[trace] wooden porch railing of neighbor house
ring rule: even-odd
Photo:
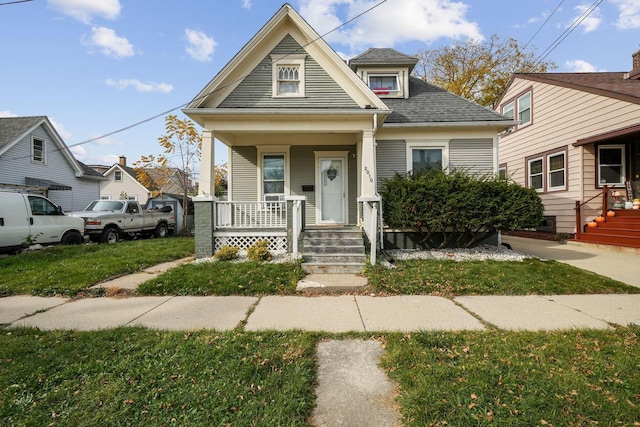
[[[602,196],[602,214],[606,220],[606,215],[608,203],[608,190],[615,188],[615,185],[610,187],[604,184],[603,190],[586,201],[581,203],[580,201],[575,201],[576,221],[576,232],[575,236],[576,240],[580,240],[581,234],[582,236],[583,224],[581,214],[581,210],[582,206],[597,198],[598,197]]]
[[[363,197],[358,199],[362,203],[363,225],[364,231],[370,243],[370,264],[375,265],[376,261],[378,242],[378,232],[379,206],[381,199],[377,197],[367,198]]]
[[[263,201],[251,202],[223,201],[215,202],[215,229],[247,229],[258,228],[262,229],[277,228],[286,228],[287,222],[286,202],[282,201],[272,202]]]

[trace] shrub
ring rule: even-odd
[[[247,249],[247,255],[250,260],[255,261],[269,261],[273,258],[271,253],[268,249],[270,242],[265,239],[257,241]]]
[[[227,261],[237,259],[238,257],[239,247],[232,247],[227,245],[223,245],[219,251],[214,254],[214,258],[223,261]]]
[[[421,174],[396,174],[393,178],[384,180],[381,192],[383,200],[383,215],[386,225],[395,228],[410,228],[415,230],[419,237],[419,243],[425,248],[437,247],[441,248],[453,243],[460,247],[470,247],[498,231],[514,230],[538,226],[542,223],[544,208],[538,195],[534,189],[527,189],[508,179],[501,179],[491,174],[482,176],[472,175],[460,170],[449,173],[442,171],[433,171]]]

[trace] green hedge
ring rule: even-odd
[[[448,173],[441,171],[432,171],[421,174],[396,174],[393,178],[384,180],[381,192],[383,203],[383,216],[386,225],[393,228],[405,228],[414,229],[419,236],[419,242],[422,247],[429,249],[435,247],[442,248],[454,244],[459,247],[470,247],[498,231],[514,230],[537,227],[542,223],[544,209],[541,201],[535,190],[525,188],[510,180],[497,178],[493,175],[472,175],[460,170]]]

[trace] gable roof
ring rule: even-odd
[[[99,179],[82,164],[76,159],[46,116],[30,116],[28,117],[10,117],[0,118],[0,155],[3,154],[33,131],[39,126],[43,126],[53,142],[74,171],[77,178],[81,178],[90,177],[95,179]]]
[[[640,104],[640,80],[626,78],[629,74],[626,72],[596,72],[592,73],[515,73],[506,88],[508,88],[513,80],[517,78],[549,84],[574,89],[636,104]],[[502,101],[502,96],[497,104]]]
[[[381,65],[385,66],[394,65],[404,65],[409,67],[409,72],[411,72],[418,61],[417,57],[408,55],[397,51],[391,48],[371,48],[363,53],[349,60],[349,66],[354,70],[361,65]]]
[[[255,69],[263,58],[281,39],[274,39],[275,34],[286,33],[291,34],[302,47],[306,53],[313,57],[321,66],[325,65],[332,70],[332,75],[342,77],[350,86],[348,91],[360,107],[373,114],[378,110],[388,112],[387,106],[369,88],[365,83],[352,72],[345,62],[303,18],[288,4],[284,4],[276,13],[196,96],[183,111],[192,118],[197,119],[197,115],[208,106],[215,107]]]
[[[409,99],[395,98],[385,98],[386,104],[392,109],[392,113],[385,122],[384,126],[436,123],[464,123],[471,124],[476,123],[481,124],[494,123],[498,125],[502,125],[506,128],[514,124],[513,120],[452,93],[444,89],[426,82],[418,78],[409,76],[409,91],[410,95]]]

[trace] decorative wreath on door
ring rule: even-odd
[[[326,173],[329,180],[332,181],[337,177],[338,173],[337,169],[332,166],[330,166],[329,169],[327,169]]]

